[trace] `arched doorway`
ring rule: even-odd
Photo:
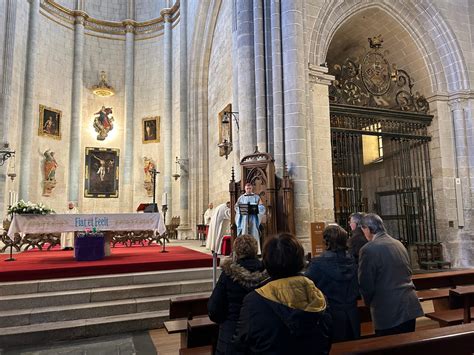
[[[358,55],[346,58],[344,62],[330,65],[330,73],[337,77],[330,89],[330,115],[335,218],[339,224],[346,225],[350,214],[357,211],[377,212],[384,220],[389,233],[403,240],[408,244],[437,241],[430,160],[428,127],[431,123],[433,117],[428,114],[429,106],[425,98],[413,90],[412,80],[407,71],[398,68],[388,60],[382,46],[383,40],[381,36],[369,38],[370,47],[364,52],[359,50]]]

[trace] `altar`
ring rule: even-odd
[[[96,231],[105,232],[105,243],[104,247],[106,255],[110,255],[110,241],[111,239],[109,231],[118,231],[151,230],[161,235],[167,231],[162,218],[159,213],[118,213],[114,214],[50,214],[46,215],[26,214],[15,214],[7,234],[12,240],[17,232],[22,234],[34,233],[38,234],[45,233],[82,232],[95,229]]]

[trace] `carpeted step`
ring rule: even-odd
[[[127,285],[134,285],[175,281],[182,281],[199,279],[212,278],[212,268],[196,268],[192,269],[184,269],[124,274],[95,276],[71,278],[41,280],[14,282],[6,282],[0,283],[0,296],[40,293],[46,292],[65,291]]]
[[[80,320],[66,321],[2,328],[0,334],[0,349],[14,346],[53,342],[62,340],[101,336],[104,335],[150,329],[161,327],[163,323],[168,317],[168,311],[157,311],[155,312],[145,312],[105,317],[84,319]]]
[[[197,292],[204,292],[212,290],[212,281],[208,279],[197,279],[191,280],[172,282],[153,283],[147,284],[104,287],[89,289],[58,292],[46,292],[4,296],[0,296],[0,311],[5,311],[30,308],[48,307],[90,303],[125,299],[129,299],[167,295],[183,294]]]
[[[90,318],[107,317],[116,315],[158,311],[165,311],[169,312],[169,302],[170,298],[183,295],[178,293],[177,295],[170,295],[154,297],[147,297],[135,299],[130,299],[82,304],[77,304],[61,306],[21,309],[6,311],[0,311],[0,328],[18,326],[31,325],[35,324],[84,319]],[[187,296],[200,295],[203,293],[188,293]]]

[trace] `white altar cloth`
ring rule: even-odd
[[[8,231],[8,237],[13,238],[15,233],[39,233],[56,233],[76,231],[84,232],[96,228],[96,232],[107,231],[151,230],[157,231],[161,235],[167,231],[160,213],[118,213],[116,214],[72,214],[26,215],[14,215],[13,220]]]

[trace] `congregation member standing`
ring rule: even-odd
[[[359,293],[357,277],[357,266],[353,258],[347,254],[347,233],[343,228],[338,225],[330,225],[323,230],[323,236],[326,246],[326,251],[318,257],[312,259],[305,276],[314,281],[315,285],[326,297],[329,305],[328,310],[331,315],[333,320],[334,334],[333,341],[346,341],[356,339],[360,337],[360,325],[359,312],[357,306],[357,300]]]
[[[73,250],[74,248],[74,232],[63,232],[62,234],[61,232],[60,242],[61,248],[64,250]],[[68,204],[68,208],[65,212],[65,214],[77,214],[78,212],[76,207],[74,203],[73,202],[69,202]]]
[[[410,332],[415,331],[416,319],[424,314],[416,293],[414,285],[411,278],[412,274],[407,251],[401,242],[388,235],[382,220],[377,214],[367,214],[361,221],[362,231],[369,242],[360,249],[358,276],[361,294],[365,303],[370,309],[376,335],[386,335]]]
[[[331,346],[332,328],[332,322],[330,314],[326,310],[327,304],[323,294],[309,278],[299,274],[304,266],[304,250],[300,243],[293,235],[283,233],[266,241],[263,252],[263,263],[270,277],[269,283],[249,293],[244,299],[236,331],[233,338],[234,350],[248,354],[328,354]]]
[[[365,214],[361,212],[357,212],[353,213],[349,216],[349,224],[351,231],[351,236],[348,241],[349,254],[352,255],[356,262],[357,265],[358,263],[360,249],[368,242],[361,228],[361,221]]]
[[[261,261],[257,259],[257,242],[251,235],[243,235],[234,241],[233,248],[233,259],[227,258],[221,264],[222,272],[209,300],[208,305],[209,318],[214,322],[219,324],[219,333],[216,350],[215,354],[225,354],[230,352],[229,346],[238,320],[243,299],[248,293],[254,289],[269,276],[263,269],[263,265]]]

